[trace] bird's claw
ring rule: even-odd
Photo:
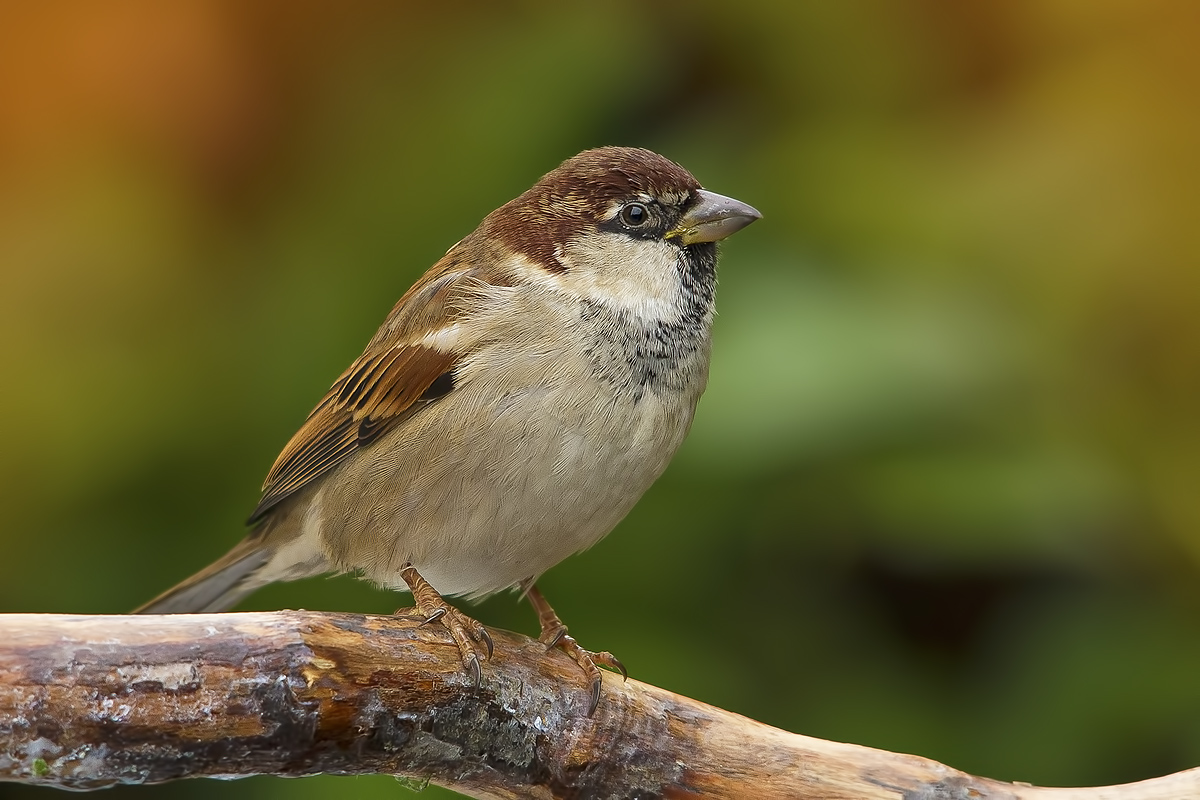
[[[482,681],[481,660],[492,658],[494,651],[493,639],[483,625],[449,604],[409,564],[400,573],[413,592],[415,608],[402,610],[417,612],[412,614],[397,612],[397,616],[417,621],[421,627],[437,622],[446,628],[459,650],[463,668],[472,679],[476,688],[480,688]],[[486,650],[486,657],[481,652],[481,643]]]
[[[624,681],[628,681],[628,672],[622,662],[607,651],[595,652],[584,649],[567,631],[566,626],[560,626],[544,631],[539,639],[546,647],[546,652],[556,649],[561,650],[573,660],[583,671],[590,687],[590,699],[587,716],[592,717],[598,706],[602,682],[599,666],[620,673]]]
[[[592,652],[581,647],[555,613],[536,586],[529,582],[524,584],[526,595],[537,612],[541,625],[540,640],[548,651],[555,649],[563,650],[583,671],[589,687],[589,702],[587,716],[591,717],[597,709],[602,685],[602,678],[598,665],[619,672],[625,681],[629,678],[625,666],[608,651]]]
[[[425,617],[420,623],[420,627],[430,624],[439,620],[447,613],[447,607],[439,607]]]

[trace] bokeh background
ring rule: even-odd
[[[412,281],[486,214],[575,151],[605,143],[651,146],[686,165],[709,187],[757,205],[766,218],[725,245],[712,379],[691,438],[665,476],[607,541],[547,574],[541,585],[583,644],[617,653],[637,677],[796,732],[924,755],[980,775],[1045,784],[1084,785],[1136,780],[1200,764],[1200,5],[1184,0],[910,0],[437,4],[115,0],[103,4],[49,1],[0,5],[0,611],[112,613],[127,610],[212,560],[236,540],[275,454]],[[191,783],[119,790],[108,797],[398,797],[408,791],[382,777]],[[390,612],[399,599],[343,577],[268,588],[243,605]],[[534,615],[505,595],[473,609],[486,623],[533,633]],[[45,797],[49,791],[1,787],[3,797]]]

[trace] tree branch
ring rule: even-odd
[[[495,630],[496,656],[486,664],[481,688],[471,685],[461,668],[457,649],[441,629],[390,617],[302,612],[168,616],[0,615],[0,780],[82,789],[218,775],[400,774],[425,779],[480,798],[558,797],[875,798],[1006,798],[1014,800],[1165,800],[1200,795],[1200,768],[1137,784],[1095,789],[1042,789],[972,777],[929,760],[791,734],[648,685],[606,674],[601,703],[593,719],[585,716],[587,696],[576,664],[531,639]]]

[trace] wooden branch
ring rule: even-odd
[[[168,616],[0,615],[0,780],[82,789],[201,776],[388,773],[424,779],[480,798],[641,797],[684,798],[1004,798],[1012,800],[1169,800],[1200,796],[1200,768],[1126,786],[1091,789],[1043,789],[973,777],[926,759],[791,734],[645,684],[606,674],[601,704],[593,719],[585,716],[587,696],[577,667],[564,656],[516,634],[494,630],[496,650],[477,689],[461,671],[457,651],[443,630],[390,617],[299,612]]]

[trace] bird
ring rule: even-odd
[[[363,352],[336,380],[281,452],[268,474],[247,536],[216,562],[137,609],[134,613],[223,612],[263,585],[342,571],[413,595],[413,618],[446,627],[476,685],[494,644],[485,627],[445,600],[448,595],[476,599],[512,588],[523,593],[537,613],[546,649],[560,648],[579,665],[589,686],[589,717],[600,698],[600,666],[626,672],[614,655],[582,649],[535,585],[544,571],[601,540],[621,521],[667,466],[687,434],[708,379],[718,242],[762,217],[751,205],[704,189],[689,171],[663,156],[642,148],[605,146],[569,157],[519,196],[487,215],[475,230],[450,248],[397,302]]]

